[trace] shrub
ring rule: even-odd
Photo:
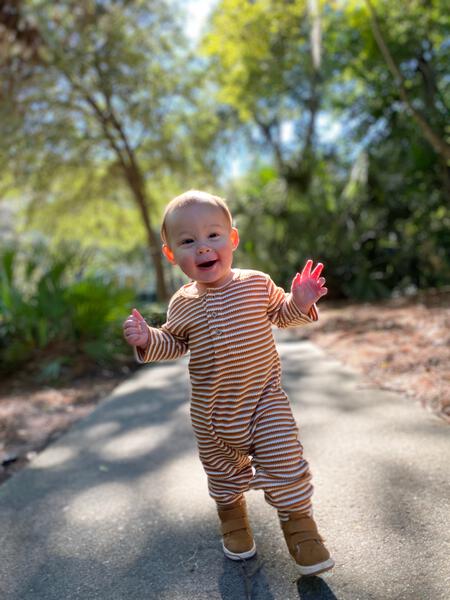
[[[74,255],[71,251],[62,251],[56,258],[40,248],[31,255],[22,255],[15,249],[7,249],[0,255],[0,352],[1,372],[7,373],[26,364],[44,379],[57,379],[65,366],[81,362],[95,366],[113,364],[128,355],[126,345],[122,337],[121,326],[124,318],[133,302],[134,294],[132,290],[118,287],[93,276],[82,279],[78,269],[78,274],[73,272]]]

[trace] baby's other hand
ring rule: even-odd
[[[320,277],[323,267],[323,263],[318,263],[311,273],[311,269],[313,262],[310,258],[306,263],[301,273],[297,273],[292,283],[291,292],[297,305],[304,314],[308,314],[313,304],[328,292],[328,288],[324,287],[325,281],[325,277]]]
[[[131,314],[125,321],[123,325],[123,331],[124,337],[128,344],[144,348],[147,347],[149,335],[147,323],[137,309],[133,309]]]

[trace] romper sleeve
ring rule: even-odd
[[[318,310],[315,304],[313,304],[308,314],[304,314],[297,306],[291,293],[287,293],[280,287],[276,286],[270,277],[267,278],[268,302],[267,314],[271,322],[280,328],[284,328],[294,326],[304,325],[318,320]]]
[[[134,355],[138,363],[145,363],[177,359],[187,353],[189,349],[188,342],[188,335],[184,325],[179,317],[177,295],[175,295],[169,304],[166,321],[160,328],[156,328],[148,326],[149,334],[149,341],[146,348],[134,347]]]

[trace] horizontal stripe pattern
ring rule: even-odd
[[[250,488],[264,489],[266,500],[281,511],[307,509],[312,494],[311,477],[297,437],[297,429],[286,394],[281,388],[281,370],[271,326],[285,327],[309,324],[319,318],[315,304],[308,315],[302,314],[292,296],[276,285],[266,273],[250,270],[234,270],[232,280],[221,288],[210,288],[203,294],[191,295],[191,284],[182,287],[173,297],[169,305],[166,323],[159,329],[149,327],[149,344],[145,350],[137,349],[136,357],[139,362],[171,360],[190,352],[189,368],[191,383],[191,417],[202,463],[208,478],[209,493],[219,505],[229,504]]]

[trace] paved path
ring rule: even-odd
[[[0,600],[295,600],[337,599],[342,600],[448,600],[450,596],[450,428],[404,398],[368,388],[359,379],[308,342],[290,342],[286,336],[279,346],[283,358],[284,380],[301,432],[301,437],[315,477],[315,515],[338,565],[331,574],[302,580],[285,548],[274,510],[265,504],[261,491],[247,494],[259,556],[243,564],[229,561],[222,556],[214,507],[206,492],[206,480],[198,460],[189,421],[186,360],[145,368],[115,390],[94,412],[36,458],[27,468],[0,487]]]

